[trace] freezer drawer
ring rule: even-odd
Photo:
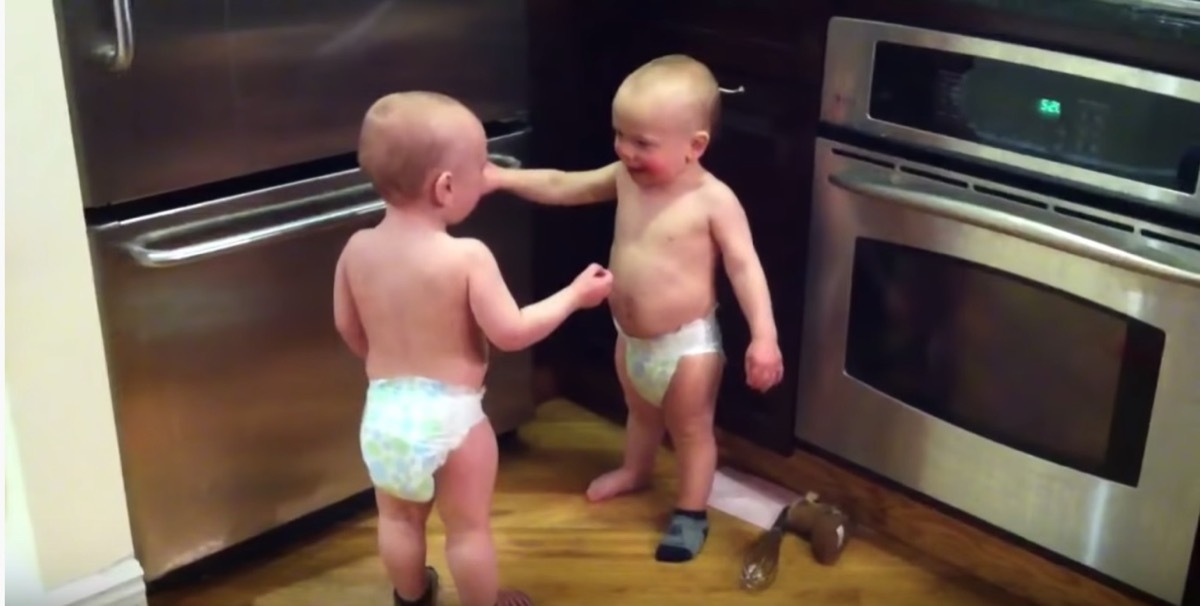
[[[355,230],[374,224],[382,215],[383,205],[356,170],[146,217],[92,228],[91,236],[125,480],[137,554],[150,579],[370,487],[356,445],[365,383],[362,365],[343,346],[332,322],[332,275],[343,244]],[[462,228],[491,244],[519,299],[527,299],[529,290],[529,210],[524,203],[507,198],[481,202],[481,213]],[[531,358],[528,353],[496,355],[488,380],[487,409],[501,431],[512,428],[532,414]],[[494,151],[516,154],[524,134],[492,141]]]

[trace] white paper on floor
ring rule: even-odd
[[[724,512],[764,529],[769,529],[774,523],[782,509],[799,498],[796,493],[760,478],[727,468],[719,468],[715,476],[712,491],[708,503],[710,507]]]

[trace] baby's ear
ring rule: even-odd
[[[691,150],[693,158],[699,159],[706,151],[710,141],[710,133],[706,130],[702,130],[694,133],[691,140]]]
[[[450,203],[453,189],[452,184],[451,172],[444,171],[437,174],[433,182],[433,197],[436,204],[441,207],[447,206]]]

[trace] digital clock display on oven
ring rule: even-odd
[[[1155,186],[1189,193],[1195,191],[1200,163],[1200,104],[1128,87],[1031,66],[881,41],[876,48],[869,112],[872,118],[1101,172]]]

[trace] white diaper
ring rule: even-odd
[[[714,310],[706,316],[690,322],[673,332],[647,339],[631,337],[623,332],[619,324],[614,320],[617,330],[625,340],[625,372],[636,392],[648,402],[656,406],[660,406],[672,379],[680,359],[687,356],[714,353],[723,353],[721,334]]]
[[[372,482],[377,488],[403,500],[423,503],[432,500],[435,491],[434,474],[445,462],[449,454],[461,444],[470,430],[486,418],[482,404],[484,390],[451,385],[423,377],[400,377],[372,380],[369,384],[360,432],[360,448]]]

